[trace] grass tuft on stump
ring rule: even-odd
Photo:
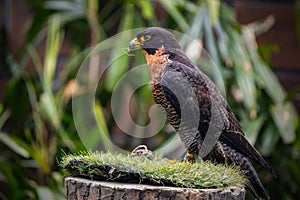
[[[192,188],[219,188],[231,186],[244,187],[247,182],[247,179],[237,167],[211,163],[207,161],[206,162],[192,163],[182,162],[165,159],[158,155],[154,155],[152,160],[144,157],[132,156],[125,154],[94,152],[81,152],[80,155],[68,155],[64,156],[60,164],[64,172],[65,176],[75,176],[87,178],[95,180],[112,181],[121,182],[140,183],[156,185],[172,186]]]

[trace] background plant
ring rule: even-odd
[[[234,112],[242,123],[247,137],[262,153],[274,168],[278,175],[277,179],[261,171],[261,175],[271,197],[295,199],[299,194],[300,175],[299,166],[300,161],[299,154],[300,148],[298,118],[296,111],[287,94],[282,87],[268,65],[264,62],[259,54],[255,40],[255,34],[272,26],[272,18],[268,18],[264,22],[243,26],[236,22],[234,10],[220,1],[202,1],[194,2],[181,0],[169,1],[160,0],[156,1],[115,1],[99,2],[95,0],[41,1],[28,1],[28,6],[36,11],[24,43],[15,55],[6,55],[6,61],[10,75],[9,85],[6,89],[4,102],[0,102],[0,140],[3,146],[0,159],[1,183],[0,199],[64,199],[63,181],[57,163],[63,152],[77,152],[86,148],[78,138],[72,115],[71,100],[72,88],[81,86],[75,81],[76,73],[85,56],[100,42],[119,32],[139,27],[160,26],[179,31],[190,36],[203,45],[210,55],[210,59],[200,59],[196,56],[195,62],[215,81],[227,98]],[[145,143],[152,149],[170,157],[179,157],[182,152],[174,151],[180,149],[181,143],[176,133],[167,126],[154,137],[148,138],[133,138],[125,134],[116,126],[110,110],[111,95],[119,79],[132,66],[144,63],[144,58],[139,53],[133,58],[124,56],[112,65],[100,81],[97,91],[96,114],[98,119],[100,148],[105,151],[112,148],[101,142],[101,138],[108,137],[115,144],[124,149],[130,150],[138,144]],[[149,123],[148,110],[153,103],[150,87],[141,87],[132,97],[135,109],[132,110],[132,116],[141,126]],[[66,39],[72,41],[73,49],[67,56],[61,54],[61,46]],[[112,55],[117,54],[127,45],[127,41],[120,41],[119,45],[112,48]],[[37,46],[45,42],[45,57],[39,54]],[[90,138],[90,149],[95,146],[94,138]],[[100,57],[94,60],[97,64],[103,62],[104,58]],[[89,78],[93,79],[96,71],[91,71]],[[188,49],[189,44],[182,40],[182,45]],[[35,72],[29,72],[28,67],[33,67]],[[264,49],[260,47],[260,51],[264,55]],[[216,66],[212,68],[212,60]],[[90,70],[98,70],[94,66]]]

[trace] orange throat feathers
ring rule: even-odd
[[[171,61],[167,58],[170,56],[166,54],[162,54],[164,53],[164,48],[159,48],[155,53],[154,55],[150,54],[148,54],[144,49],[144,52],[148,66],[150,71],[152,82],[155,83],[159,82],[161,78],[162,74],[167,63]]]

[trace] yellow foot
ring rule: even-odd
[[[195,154],[193,154],[187,151],[187,153],[184,158],[183,161],[186,162],[190,162],[195,163],[196,161],[196,160],[195,156],[196,158]]]

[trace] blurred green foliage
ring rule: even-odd
[[[284,90],[268,65],[270,49],[264,48],[257,49],[255,34],[260,26],[266,29],[272,25],[269,19],[261,23],[242,26],[236,22],[234,10],[219,0],[210,1],[204,0],[195,2],[182,0],[167,1],[163,0],[153,1],[148,0],[134,1],[129,0],[119,1],[74,0],[62,1],[30,1],[26,3],[35,12],[24,43],[15,55],[8,54],[6,60],[9,66],[11,76],[5,92],[5,101],[0,103],[0,140],[2,150],[0,160],[0,199],[64,199],[63,179],[59,172],[57,160],[61,159],[63,152],[77,152],[86,149],[77,134],[72,113],[71,95],[73,87],[80,87],[75,79],[78,68],[93,47],[113,35],[134,28],[152,26],[160,26],[181,32],[193,38],[205,47],[210,56],[209,61],[196,58],[195,63],[214,80],[226,96],[231,108],[243,125],[247,137],[262,153],[274,168],[278,175],[277,179],[264,172],[259,173],[272,198],[293,199],[300,195],[299,187],[300,181],[300,139],[299,120],[295,109],[288,95]],[[154,137],[144,139],[130,137],[118,129],[111,113],[110,102],[112,91],[122,75],[127,72],[131,65],[145,63],[140,53],[133,57],[123,56],[111,65],[98,86],[95,107],[100,136],[96,138],[87,138],[92,149],[100,139],[100,149],[105,151],[112,148],[103,142],[103,138],[108,138],[121,148],[130,150],[138,144],[145,143],[150,147],[168,156],[182,145],[177,134],[167,126]],[[132,97],[136,103],[133,116],[139,124],[146,125],[149,121],[148,110],[153,103],[150,87],[142,87]],[[61,55],[61,47],[66,40],[73,42],[72,51],[67,55]],[[123,41],[112,48],[111,55],[117,55],[129,44]],[[37,49],[45,41],[45,57],[41,56]],[[91,71],[90,79],[97,79],[92,74],[98,74]],[[188,46],[183,40],[182,45]],[[141,137],[146,133],[139,133]]]

